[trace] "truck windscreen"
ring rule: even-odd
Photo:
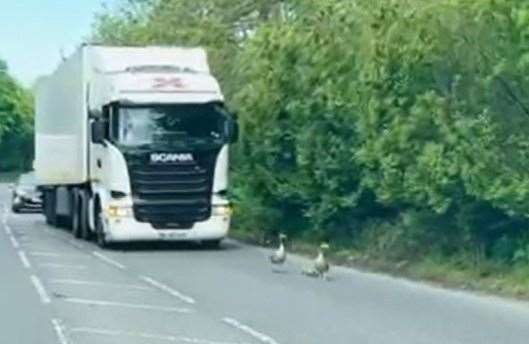
[[[124,146],[141,146],[200,143],[201,144],[216,143],[223,140],[224,127],[227,117],[222,107],[216,104],[186,104],[184,105],[168,105],[137,107],[119,107],[112,119],[112,137],[117,143]]]

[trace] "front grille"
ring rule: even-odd
[[[190,229],[194,223],[207,220],[211,215],[211,197],[214,171],[218,150],[199,153],[194,153],[195,161],[191,162],[171,164],[150,164],[148,154],[136,159],[128,159],[129,171],[134,202],[134,214],[137,221],[150,223],[157,229],[173,228],[180,229]]]

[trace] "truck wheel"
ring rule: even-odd
[[[100,205],[97,201],[94,208],[94,222],[95,226],[96,242],[99,247],[103,249],[110,247],[105,237],[104,229],[103,227],[102,210]]]
[[[85,240],[89,241],[91,239],[92,235],[91,231],[90,231],[88,218],[89,208],[89,200],[87,194],[83,192],[80,196],[80,205],[79,209],[80,219],[80,225],[81,237]]]
[[[81,221],[81,207],[80,196],[78,192],[74,190],[73,194],[72,211],[72,234],[73,234],[75,238],[81,238],[82,236]]]
[[[49,190],[45,192],[44,197],[44,210],[46,221],[47,224],[55,227],[57,223],[57,216],[55,212],[55,191],[53,190]]]

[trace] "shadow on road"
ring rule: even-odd
[[[113,244],[107,249],[111,251],[134,252],[165,251],[173,251],[206,252],[210,251],[213,252],[229,252],[242,249],[242,246],[229,239],[222,242],[219,247],[208,247],[207,245],[203,245],[199,242],[170,242],[166,241],[150,242],[117,243]],[[71,235],[71,230],[63,228],[49,227],[51,229]],[[31,221],[37,225],[46,226],[45,222],[41,219],[35,220]],[[89,243],[95,245],[93,241]],[[84,241],[79,239],[80,243]]]
[[[110,250],[116,251],[131,252],[166,251],[177,251],[202,252],[206,251],[217,252],[229,252],[239,250],[243,247],[232,241],[227,241],[220,244],[219,248],[213,248],[205,246],[198,242],[165,242],[145,242],[121,243],[113,244]]]

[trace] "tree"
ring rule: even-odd
[[[406,223],[418,223],[406,220],[412,213],[418,219],[434,218],[428,232],[440,239],[444,231],[455,237],[458,245],[477,242],[489,245],[503,235],[520,235],[520,231],[512,228],[526,225],[529,214],[529,139],[529,2],[513,0],[486,0],[478,2],[466,0],[362,0],[350,1],[328,0],[254,1],[232,0],[153,0],[147,1],[131,0],[118,12],[107,12],[100,16],[95,27],[94,40],[114,44],[141,44],[204,45],[209,51],[214,72],[220,79],[230,105],[238,110],[243,132],[242,143],[235,149],[236,195],[243,225],[273,232],[279,227],[318,237],[354,238],[365,223],[377,219]]]
[[[9,170],[14,170],[27,169],[31,167],[33,152],[33,110],[32,97],[30,93],[19,85],[8,73],[7,64],[0,59],[0,153],[3,157],[0,163],[0,169],[4,171]]]

